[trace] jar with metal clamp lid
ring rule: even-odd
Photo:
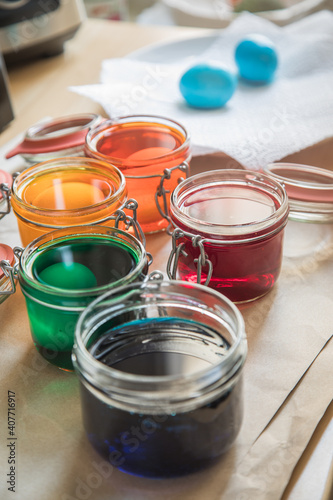
[[[20,173],[14,180],[12,189],[11,204],[17,220],[22,243],[25,246],[38,237],[52,230],[69,226],[98,224],[110,226],[114,225],[116,217],[115,212],[127,208],[136,210],[137,204],[130,202],[127,207],[127,190],[124,176],[117,168],[99,160],[77,157],[64,157],[40,163],[29,168]],[[132,221],[136,224],[136,211]]]
[[[109,162],[119,168],[125,176],[129,197],[135,198],[139,203],[138,220],[145,234],[163,230],[168,226],[164,214],[168,212],[170,193],[182,178],[188,176],[188,163],[191,155],[189,135],[184,127],[175,121],[157,116],[147,116],[133,115],[105,121],[98,126],[91,128],[86,137],[86,152],[87,156]]]
[[[145,280],[152,257],[145,251],[144,244],[131,234],[120,229],[95,225],[71,227],[50,232],[33,241],[21,252],[18,270],[18,278],[21,289],[25,297],[31,332],[35,346],[42,356],[51,363],[65,370],[72,370],[71,353],[73,345],[75,325],[79,315],[90,302],[98,296],[118,286]]]
[[[276,162],[266,166],[264,171],[278,181],[283,184],[288,196],[289,204],[289,219],[285,233],[284,255],[286,259],[286,264],[289,271],[297,269],[299,274],[307,273],[332,258],[333,240],[333,171],[308,165],[284,162]]]
[[[206,172],[189,178],[178,185],[171,195],[169,220],[174,229],[172,234],[173,246],[167,266],[169,278],[175,278],[177,274],[183,280],[205,284],[221,292],[236,303],[251,301],[265,294],[272,288],[280,273],[282,257],[284,228],[287,222],[289,212],[287,195],[283,185],[269,175],[251,171],[226,169]]]
[[[234,304],[221,294],[201,285],[176,281],[148,281],[117,288],[93,301],[82,314],[76,326],[73,362],[81,383],[81,402],[84,427],[91,444],[110,463],[124,472],[145,477],[166,478],[192,473],[215,463],[231,446],[239,433],[243,416],[242,373],[247,351],[244,323],[241,314]]]
[[[283,184],[288,196],[290,210],[289,219],[294,221],[312,223],[333,223],[333,172],[325,169],[309,165],[283,162],[276,162],[267,165],[264,169],[264,172],[272,177],[277,181]]]
[[[32,164],[39,163],[46,160],[65,156],[84,156],[84,148],[86,135],[90,127],[100,124],[103,119],[100,115],[89,113],[82,113],[84,114],[73,115],[57,118],[33,125],[28,129],[22,141],[5,155],[7,159],[19,154],[26,162]]]

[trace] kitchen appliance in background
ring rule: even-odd
[[[116,21],[125,21],[129,20],[129,15],[127,1],[125,0],[84,0],[86,11],[88,17],[106,19]],[[139,0],[133,0],[136,2]]]
[[[56,55],[63,51],[64,42],[75,34],[85,16],[85,11],[83,0],[0,0],[0,45],[6,64],[24,60],[31,57]]]
[[[5,64],[2,56],[0,52],[0,133],[3,129],[14,117],[13,111],[10,98],[7,80],[7,74]]]

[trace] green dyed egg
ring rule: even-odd
[[[71,263],[57,263],[49,266],[39,273],[39,280],[50,286],[71,290],[75,290],[91,288],[97,286],[97,281],[95,276],[92,271],[83,264],[73,262]]]

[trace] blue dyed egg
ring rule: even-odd
[[[235,75],[228,71],[218,66],[202,63],[194,66],[187,70],[182,76],[179,83],[180,91],[187,103],[192,107],[208,109],[222,107],[227,103],[234,93],[237,83],[237,79]]]
[[[241,77],[252,82],[267,83],[271,82],[274,78],[275,73],[278,66],[278,57],[276,49],[272,41],[263,35],[254,34],[245,38],[237,45],[235,53],[235,60]]]

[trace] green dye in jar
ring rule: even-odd
[[[89,239],[88,238],[77,241],[67,243],[64,241],[55,245],[49,249],[41,251],[40,255],[37,255],[32,266],[32,274],[37,281],[48,284],[53,287],[70,290],[74,290],[89,289],[93,287],[100,287],[119,280],[127,276],[135,267],[138,261],[138,257],[130,247],[120,240],[101,239],[97,238]],[[76,282],[71,284],[71,279]],[[56,275],[59,270],[59,276]],[[50,283],[46,282],[50,279]]]
[[[129,274],[138,266],[139,257],[131,247],[121,240],[94,237],[75,239],[60,242],[51,247],[37,251],[31,266],[31,270],[34,286],[24,283],[20,280],[22,289],[25,294],[31,332],[36,348],[49,362],[67,370],[73,370],[71,358],[76,323],[81,312],[95,297],[115,286],[121,285]],[[146,274],[143,270],[141,280]]]

